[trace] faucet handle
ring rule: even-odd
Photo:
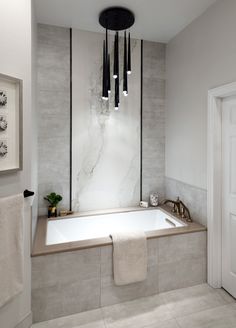
[[[181,213],[181,218],[185,219],[186,217],[185,213],[186,211],[184,206],[182,204],[181,208],[181,212],[180,215]]]
[[[174,202],[172,212],[175,213],[177,212],[176,204]]]

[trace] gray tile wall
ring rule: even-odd
[[[206,226],[207,226],[207,191],[203,189],[193,186],[171,178],[165,177],[165,197],[173,200],[179,197],[186,205],[189,209],[193,220]]]
[[[143,195],[143,199],[148,200],[150,193],[157,191],[159,194],[161,199],[164,198],[164,187],[165,165],[165,54],[166,48],[165,44],[145,41],[143,43]]]
[[[38,122],[39,138],[38,142],[39,154],[39,214],[42,215],[46,214],[47,203],[43,200],[43,196],[51,191],[55,191],[62,194],[64,198],[61,207],[65,209],[69,207],[69,109],[69,54],[69,29],[47,25],[38,24]],[[157,43],[144,41],[143,46],[143,199],[148,199],[150,193],[157,191],[163,199],[164,195],[164,173],[165,139],[164,133],[165,127],[164,113],[165,103],[165,45],[161,43]]]
[[[198,232],[184,235],[180,235],[153,239],[148,241],[148,275],[146,281],[124,286],[115,286],[113,281],[112,266],[112,246],[101,247],[79,251],[67,252],[32,258],[32,304],[33,318],[34,322],[48,320],[54,318],[105,306],[135,299],[140,297],[147,296],[170,290],[194,285],[202,283],[206,281],[206,232]]]
[[[69,65],[70,55],[69,51],[70,47],[70,43],[69,29],[65,28],[39,24],[38,29],[37,70],[37,74],[38,124],[38,172],[39,194],[39,214],[42,215],[46,214],[47,204],[43,199],[46,194],[54,191],[63,195],[63,200],[60,207],[69,208],[69,135],[70,131],[69,126],[69,121],[70,101],[69,96],[70,76]]]

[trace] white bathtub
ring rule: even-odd
[[[147,232],[164,229],[170,229],[185,226],[183,222],[169,215],[164,211],[158,208],[158,209],[143,210],[137,211],[131,211],[119,213],[93,215],[51,220],[48,221],[46,239],[46,245],[51,245],[92,239],[108,237],[113,232],[124,232],[138,230]]]

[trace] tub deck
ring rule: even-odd
[[[109,236],[102,238],[95,238],[86,240],[82,240],[57,244],[50,245],[46,245],[46,237],[48,220],[55,220],[53,219],[49,219],[46,217],[39,217],[37,225],[36,233],[32,253],[32,257],[63,252],[67,252],[77,250],[98,247],[107,246],[112,244],[112,240]],[[192,222],[184,226],[168,229],[164,229],[149,231],[146,232],[147,238],[148,239],[170,236],[195,232],[206,231],[206,227],[196,222]],[[154,210],[157,208],[145,208],[136,207],[132,208],[120,209],[101,211],[94,211],[83,213],[76,213],[72,215],[65,217],[59,217],[56,219],[63,219],[67,218],[91,216],[95,215],[111,213],[130,212],[139,211]],[[175,219],[181,220],[185,225],[186,221],[182,219],[178,216],[172,214],[170,207],[162,205],[158,207],[163,211],[164,211]]]

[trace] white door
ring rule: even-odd
[[[236,97],[227,97],[222,102],[222,286],[232,295],[236,298]]]

